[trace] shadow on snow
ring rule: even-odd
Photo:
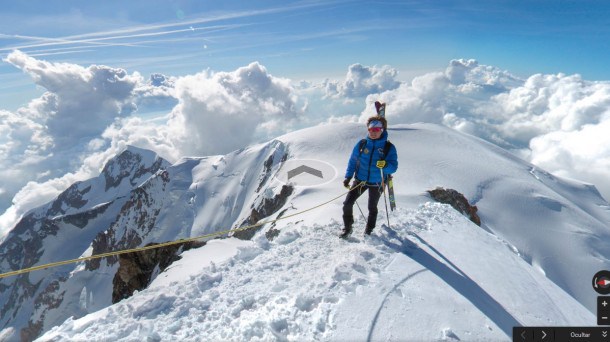
[[[442,254],[413,231],[408,233],[440,257],[444,262],[436,258],[407,239],[402,238],[392,230],[384,226],[384,228],[390,239],[382,239],[385,245],[408,256],[428,270],[432,272],[468,300],[499,327],[508,337],[512,336],[512,327],[522,325],[499,303],[495,299]],[[421,270],[400,281],[401,282],[395,286],[399,286],[414,276],[424,271]],[[373,323],[369,337],[369,341],[376,322],[379,315],[378,312]],[[391,239],[395,239],[401,243],[399,244],[388,241]]]

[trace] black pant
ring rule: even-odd
[[[368,209],[367,230],[371,231],[375,226],[378,213],[377,206],[382,194],[382,190],[381,186],[374,185],[370,186],[366,185],[361,186],[356,188],[349,192],[343,204],[343,218],[347,229],[351,231],[351,226],[354,221],[353,216],[353,206],[356,201],[367,189],[369,193],[368,202]],[[355,185],[360,182],[354,182]]]

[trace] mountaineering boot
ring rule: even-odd
[[[340,238],[346,239],[350,235],[352,231],[350,227],[350,229],[346,229],[346,227],[342,232],[340,236]]]
[[[353,223],[354,222],[353,217],[343,216],[344,224],[344,228],[341,235],[339,236],[342,238],[346,238],[350,235],[352,231],[352,227]]]
[[[375,227],[376,220],[376,216],[378,215],[369,215],[368,220],[367,218],[367,223],[366,227],[365,232],[366,235],[370,235]]]

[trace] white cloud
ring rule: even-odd
[[[51,199],[74,181],[92,176],[91,170],[86,171],[81,168],[84,153],[88,153],[87,146],[90,140],[99,137],[105,129],[118,118],[129,116],[135,109],[133,90],[142,83],[142,79],[137,73],[129,75],[124,70],[95,65],[87,68],[72,64],[62,63],[51,63],[33,58],[19,51],[9,53],[5,61],[21,69],[31,77],[37,85],[47,90],[43,95],[15,112],[0,111],[0,176],[3,180],[5,193],[0,194],[0,207],[3,211],[13,202],[12,214],[0,216],[0,226],[4,226],[6,216],[19,216],[24,211]]]
[[[537,136],[555,131],[569,132],[581,129],[586,124],[598,124],[607,113],[610,105],[610,84],[606,82],[590,82],[582,80],[579,75],[566,76],[561,74],[557,75],[538,75],[532,76],[521,86],[499,95],[494,98],[492,103],[498,105],[498,111],[497,115],[501,117],[503,122],[499,125],[503,135],[521,142],[525,143]]]
[[[258,140],[289,131],[299,119],[301,111],[297,106],[298,97],[289,80],[274,77],[261,65],[256,62],[231,72],[222,72],[214,73],[207,71],[190,76],[183,77],[176,80],[175,91],[179,103],[174,109],[168,125],[175,135],[181,151],[188,154],[204,154],[226,153]]]
[[[97,146],[107,146],[104,150],[104,156],[96,159],[103,162],[124,149],[129,145],[137,146],[138,147],[155,151],[161,156],[172,162],[185,155],[175,143],[179,134],[179,130],[174,132],[169,126],[151,120],[147,121],[137,117],[132,117],[117,121],[112,125],[107,128],[101,136],[101,139],[92,140],[92,149],[100,150]],[[91,162],[97,165],[102,165],[92,158]]]
[[[140,113],[145,113],[151,111],[155,111],[166,110],[168,113],[177,103],[177,99],[175,98],[174,91],[175,77],[170,77],[160,74],[152,74],[146,84],[139,84],[133,91],[136,104]]]
[[[387,116],[391,124],[425,122],[443,124],[509,148],[539,166],[558,175],[594,183],[606,197],[610,199],[610,181],[606,176],[610,160],[610,142],[606,134],[610,127],[610,82],[585,81],[578,75],[534,75],[522,80],[501,69],[480,64],[474,60],[453,60],[444,72],[428,73],[402,84],[395,80],[397,71],[389,67],[369,67],[353,64],[342,82],[326,81],[324,85],[305,83],[293,86],[289,80],[272,76],[263,66],[256,62],[229,72],[206,71],[182,77],[152,76],[147,82],[138,74],[103,66],[84,67],[40,61],[15,51],[6,60],[30,74],[37,84],[49,91],[14,113],[0,110],[0,176],[5,181],[0,192],[0,208],[9,208],[0,218],[0,228],[7,227],[26,210],[50,200],[75,181],[96,176],[106,161],[128,145],[151,149],[173,162],[186,154],[199,156],[226,153],[298,128],[329,122],[364,120],[375,113],[373,102],[379,99],[388,103]],[[137,108],[165,112],[166,116],[147,119],[131,115]],[[366,108],[356,99],[366,95]]]
[[[358,64],[354,64],[349,66],[345,80],[341,82],[331,81],[326,81],[326,95],[332,97],[351,98],[364,97],[370,94],[377,93],[397,88],[400,84],[396,79],[398,72],[397,70],[388,66],[376,67],[378,66],[369,67]]]
[[[9,54],[6,61],[14,65],[30,75],[36,84],[48,90],[39,100],[20,110],[20,114],[44,124],[47,132],[52,138],[56,148],[61,149],[79,143],[99,134],[118,117],[124,117],[130,115],[136,108],[132,95],[134,88],[143,81],[139,74],[128,75],[125,70],[93,65],[87,68],[73,64],[61,63],[52,63],[35,59],[19,51],[15,51]]]
[[[554,131],[534,138],[530,143],[532,154],[531,162],[557,175],[582,180],[584,179],[597,186],[601,193],[606,195],[605,199],[610,199],[610,183],[608,179],[608,170],[610,170],[610,128],[610,119],[595,125],[585,125],[580,129],[572,131]]]
[[[416,78],[409,84],[403,83],[398,88],[367,97],[367,106],[360,116],[361,121],[374,113],[373,102],[379,99],[388,103],[386,113],[390,123],[428,122],[442,124],[485,139],[509,149],[550,172],[595,184],[606,198],[610,199],[610,180],[606,178],[610,156],[609,142],[605,134],[610,126],[610,82],[595,82],[583,80],[579,75],[547,75],[537,74],[523,80],[495,67],[481,65],[473,60],[453,60],[444,72],[430,73]]]
[[[42,62],[17,52],[10,60],[31,73],[38,83],[50,91],[17,113],[0,112],[12,125],[0,124],[0,132],[8,132],[5,146],[0,149],[5,176],[11,176],[16,186],[4,195],[5,202],[11,196],[14,204],[0,217],[0,229],[12,226],[17,218],[26,211],[50,200],[74,182],[96,176],[107,160],[129,145],[150,149],[173,162],[184,155],[203,155],[227,153],[252,143],[285,133],[301,120],[302,110],[298,108],[298,97],[289,80],[273,77],[260,63],[254,63],[231,72],[205,72],[178,78],[171,78],[154,74],[146,84],[138,74],[129,75],[120,69],[96,66],[87,68],[71,65],[61,65]],[[135,108],[134,103],[155,108],[175,107],[165,117],[146,120],[140,117],[128,116],[132,111],[124,111],[125,106]],[[97,91],[98,98],[82,95],[87,91]],[[67,139],[73,147],[66,143],[58,144],[60,138]],[[15,164],[15,160],[23,160],[25,155],[29,161]],[[62,101],[71,103],[68,107],[58,104]],[[90,127],[77,124],[87,122]]]

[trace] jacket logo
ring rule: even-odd
[[[364,154],[368,154],[369,152],[368,148],[366,148],[363,150]]]

